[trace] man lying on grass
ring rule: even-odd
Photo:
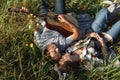
[[[64,14],[60,14],[58,15],[58,19],[59,21],[64,23],[67,24],[72,31],[72,34],[68,35],[67,37],[54,30],[51,30],[46,27],[47,25],[47,21],[43,19],[43,20],[40,21],[41,28],[38,27],[35,32],[34,34],[35,40],[35,42],[38,47],[39,48],[44,50],[45,54],[54,60],[58,62],[60,66],[64,66],[66,63],[82,62],[87,61],[91,63],[95,66],[97,66],[96,64],[102,63],[105,60],[107,60],[109,63],[108,59],[111,58],[115,58],[115,53],[110,48],[110,43],[113,43],[116,39],[120,33],[120,21],[116,22],[112,27],[111,29],[106,32],[107,33],[102,32],[103,30],[106,26],[105,26],[109,19],[110,18],[112,17],[112,14],[117,13],[120,9],[120,5],[119,7],[117,3],[113,3],[107,8],[101,9],[97,15],[91,26],[91,28],[93,31],[93,33],[91,33],[87,34],[88,38],[87,40],[86,37],[84,41],[84,38],[82,41],[81,32],[83,33],[83,31],[79,32],[80,27],[82,28],[82,26],[80,26],[77,27],[69,22],[64,16]],[[72,45],[74,46],[69,47],[74,41],[78,41],[77,40],[79,41]],[[88,29],[90,29],[89,27]],[[80,32],[80,36],[79,34]],[[108,44],[109,42],[109,46]],[[44,12],[44,9],[43,10]],[[79,23],[79,20],[78,21]]]
[[[81,49],[80,54],[82,53],[83,54],[85,49],[82,48],[84,48],[84,45],[82,45],[83,47],[78,47],[78,49],[75,47],[77,49],[70,50],[70,47],[69,47],[73,42],[78,41],[78,43],[82,41],[80,41],[82,38],[80,33],[85,34],[83,30],[80,30],[84,27],[80,26],[77,26],[77,27],[66,19],[65,15],[63,13],[65,12],[59,12],[57,13],[61,13],[57,15],[59,22],[62,22],[68,25],[68,28],[71,29],[72,33],[70,35],[64,36],[65,34],[63,35],[57,31],[49,29],[48,26],[49,24],[46,22],[49,21],[43,18],[45,18],[44,15],[40,22],[40,24],[41,26],[36,29],[34,34],[35,40],[35,42],[38,47],[39,48],[44,50],[48,57],[49,55],[53,60],[58,61],[60,60],[60,62],[58,63],[62,64],[65,62],[63,61],[68,61],[63,59],[65,55],[63,54],[67,53],[77,51],[75,50]],[[115,41],[120,32],[120,21],[119,21],[109,30],[105,33],[102,32],[105,27],[106,27],[106,23],[108,22],[109,18],[114,17],[111,15],[114,15],[120,11],[120,7],[117,2],[113,3],[107,8],[101,9],[97,15],[91,26],[91,28],[86,28],[86,30],[91,29],[92,29],[93,32],[95,32],[95,33],[85,32],[88,33],[90,40],[88,38],[88,42],[92,42],[90,41],[95,39],[91,39],[91,37],[96,39],[96,41],[98,41],[96,45],[100,48],[102,49],[96,50],[95,46],[91,45],[94,47],[92,48],[90,48],[90,53],[95,56],[96,55],[103,54],[103,57],[106,58],[109,56],[109,51],[111,55],[112,54],[109,50],[108,42],[112,43],[113,42]],[[41,6],[41,12],[43,12],[47,17],[48,10],[46,10],[45,4],[44,0]],[[78,59],[74,57],[72,57],[76,59],[75,61],[78,61]],[[58,4],[62,3],[63,0],[60,0],[60,3]],[[22,9],[27,11],[27,9],[24,8]],[[79,60],[83,60],[81,58],[80,56]],[[85,52],[84,56],[87,55]],[[74,56],[72,55],[74,54],[70,55],[68,56]],[[78,17],[78,22],[79,22],[79,18]],[[85,51],[89,51],[89,48],[88,50]],[[82,35],[83,37],[85,36],[83,35]],[[92,52],[96,51],[95,52],[95,53]],[[60,6],[55,6],[58,7]],[[60,11],[62,11],[61,9]],[[79,24],[81,23],[77,23]],[[63,27],[62,25],[61,27]],[[107,49],[106,47],[107,45]],[[71,61],[73,60],[69,60]],[[73,61],[74,63],[74,59]],[[61,62],[62,60],[63,62]]]
[[[91,27],[94,32],[92,33],[88,33],[89,37],[86,42],[86,40],[81,40],[79,41],[78,39],[78,42],[72,46],[66,49],[65,53],[61,53],[61,49],[65,47],[64,46],[62,47],[62,44],[60,49],[59,45],[60,47],[60,44],[57,44],[55,41],[59,38],[52,40],[53,42],[48,43],[50,42],[48,41],[52,39],[47,39],[44,43],[45,43],[48,44],[45,47],[44,46],[45,53],[53,59],[53,60],[58,61],[59,65],[62,66],[69,62],[69,63],[80,62],[88,61],[94,65],[95,66],[96,66],[100,63],[104,63],[103,62],[105,59],[108,63],[110,58],[112,59],[115,58],[115,53],[110,48],[110,43],[113,43],[116,39],[120,33],[120,21],[116,22],[112,27],[113,28],[109,29],[105,34],[103,31],[103,29],[107,26],[105,26],[109,19],[110,16],[111,18],[110,14],[117,12],[120,10],[120,7],[116,4],[118,3],[113,3],[107,8],[101,9],[98,14],[97,14],[95,19],[92,24]],[[41,35],[37,30],[37,34],[35,34],[35,41],[38,43],[36,44],[42,46],[40,40],[41,42]],[[59,15],[59,17],[61,21],[66,23],[66,18],[65,20],[64,15]],[[82,39],[82,37],[80,37],[77,39],[81,38]],[[84,44],[82,44],[83,41]],[[71,38],[70,36],[69,39]],[[52,34],[51,36],[53,36]],[[76,46],[77,44],[77,48]],[[85,41],[85,44],[84,42]]]

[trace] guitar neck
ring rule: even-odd
[[[9,8],[8,11],[11,12],[16,12],[16,13],[20,12],[28,14],[33,14],[34,16],[43,17],[47,18],[48,17],[55,20],[59,20],[57,19],[57,15],[52,16],[45,13],[39,14],[34,14],[29,10],[25,10],[21,8],[20,9],[18,8]]]
[[[17,8],[8,8],[8,11],[11,12],[18,12],[16,13],[21,12],[28,14],[30,14],[30,11],[28,10],[24,10]]]

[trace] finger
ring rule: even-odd
[[[58,20],[61,20],[61,16],[59,14],[58,16]]]
[[[25,7],[21,7],[21,9],[25,10],[26,8]]]
[[[61,21],[61,19],[62,18],[58,17],[58,20]]]
[[[58,15],[58,18],[61,18],[61,15]]]

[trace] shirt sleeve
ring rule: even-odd
[[[72,44],[73,40],[72,36],[70,36],[66,38],[66,48],[70,46]]]
[[[35,31],[34,34],[34,42],[37,46],[39,48],[40,47],[39,42],[40,44],[40,35],[38,31]]]

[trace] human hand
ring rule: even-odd
[[[93,33],[90,33],[90,37],[95,37],[93,38],[99,37],[99,34],[95,32],[91,32]]]
[[[62,65],[63,65],[67,62],[71,62],[72,61],[69,54],[65,54],[65,56],[64,54],[60,60],[59,59],[59,64]]]
[[[22,12],[29,14],[30,12],[30,10],[29,9],[25,7],[21,7],[20,10]]]
[[[103,38],[99,36],[99,34],[95,32],[91,33],[90,32],[90,37],[93,37],[98,40],[101,44],[102,46],[104,43]]]
[[[71,59],[71,55],[67,53],[61,57],[63,58],[61,59],[64,59],[64,61],[73,61]]]
[[[64,16],[65,15],[58,15],[58,20],[61,22],[66,22],[67,21]]]

